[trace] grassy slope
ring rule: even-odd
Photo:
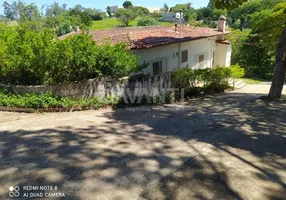
[[[113,18],[110,19],[107,19],[99,21],[94,21],[92,27],[91,26],[90,30],[101,30],[113,28],[121,26],[120,20],[119,22],[117,19]],[[170,25],[173,23],[165,22],[158,22],[160,26],[161,25]],[[130,26],[136,26],[138,22],[139,21],[135,20],[130,23]]]
[[[240,78],[240,80],[241,80],[248,84],[259,84],[263,82],[268,82],[266,81],[261,79],[251,78]]]

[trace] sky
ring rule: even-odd
[[[131,0],[132,4],[136,6],[141,6],[153,8],[159,8],[163,7],[164,3],[167,3],[169,7],[171,7],[177,4],[192,2],[194,8],[198,8],[207,6],[209,0]],[[72,7],[77,4],[81,4],[84,7],[88,7],[93,8],[100,9],[104,10],[107,6],[119,5],[121,6],[124,1],[125,0],[79,0],[56,0],[59,4],[66,4],[69,6],[67,7]],[[22,2],[29,3],[33,3],[37,4],[39,8],[43,5],[47,4],[48,5],[52,4],[55,0],[22,0]],[[3,14],[3,7],[2,7],[4,0],[0,0],[0,14]],[[12,0],[6,0],[10,3],[14,1]]]

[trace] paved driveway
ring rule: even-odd
[[[25,114],[0,112],[0,199],[9,199],[9,187],[18,185],[21,189],[19,194],[41,192],[43,191],[23,191],[23,186],[53,186],[53,192],[63,192],[67,199],[95,200],[100,199],[108,200],[149,199],[237,199],[261,200],[266,199],[272,200],[285,199],[286,195],[286,102],[270,102],[257,99],[262,94],[268,92],[269,84],[247,86],[241,90],[200,100],[195,100],[184,104],[128,109],[91,111],[67,113]]]

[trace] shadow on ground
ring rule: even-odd
[[[272,200],[285,199],[286,139],[286,102],[272,102],[259,100],[256,95],[234,94],[229,94],[207,98],[203,101],[197,100],[180,105],[132,108],[106,112],[101,115],[108,120],[102,123],[82,128],[74,126],[63,126],[51,129],[7,131],[0,131],[0,157],[1,161],[0,170],[0,191],[1,199],[8,198],[8,189],[10,185],[46,185],[57,186],[60,192],[65,192],[67,199],[137,199],[140,193],[140,199],[267,199]]]

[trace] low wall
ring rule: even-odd
[[[162,74],[151,77],[147,75],[141,75],[136,77],[120,79],[115,79],[110,77],[106,77],[94,79],[87,80],[66,84],[45,85],[33,86],[24,86],[16,85],[18,86],[11,85],[6,87],[16,94],[35,93],[39,94],[43,93],[52,92],[52,94],[59,96],[66,97],[73,99],[76,99],[96,97],[103,98],[107,96],[114,95],[122,96],[127,91],[133,93],[137,90],[137,94],[139,96],[138,91],[143,92],[145,96],[147,90],[150,96],[159,91],[161,91],[171,87],[171,78],[170,74]]]

